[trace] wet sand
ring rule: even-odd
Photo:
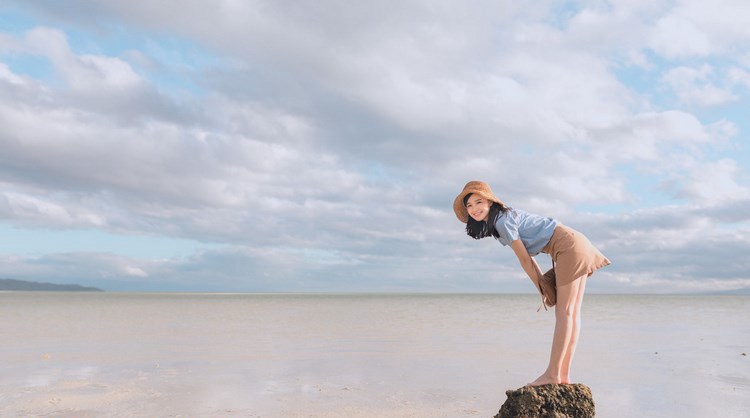
[[[535,296],[470,295],[420,296],[306,296],[280,298],[216,297],[196,295],[109,295],[93,296],[0,295],[0,324],[6,335],[17,335],[0,346],[3,363],[0,378],[0,416],[69,417],[262,417],[266,418],[493,417],[505,399],[504,390],[517,388],[536,377],[546,365],[553,322],[552,312],[536,312]],[[592,388],[599,417],[620,418],[636,416],[683,417],[723,416],[741,418],[750,408],[750,363],[746,354],[750,349],[750,327],[737,319],[750,315],[750,298],[713,298],[613,297],[593,295],[585,302],[584,331],[574,367],[575,377]]]

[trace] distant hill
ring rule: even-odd
[[[104,290],[94,287],[86,287],[74,284],[57,284],[34,282],[9,279],[0,279],[0,291],[87,291],[101,292]]]

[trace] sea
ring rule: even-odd
[[[285,294],[22,292],[4,292],[0,294],[0,417],[126,417],[381,418],[432,418],[493,417],[506,399],[506,391],[516,389],[535,379],[547,366],[554,322],[554,311],[538,311],[539,297],[532,295],[484,294]],[[589,294],[584,300],[581,336],[571,373],[573,381],[591,387],[598,417],[750,418],[750,296],[618,295]]]

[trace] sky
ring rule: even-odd
[[[147,0],[0,0],[0,277],[55,283],[75,283],[115,291],[313,292],[535,292],[511,249],[491,239],[472,240],[452,212],[452,202],[468,180],[484,180],[507,205],[553,218],[584,233],[613,263],[588,280],[589,293],[748,293],[750,283],[750,2],[743,0],[503,1],[426,1]],[[548,256],[535,257],[544,270],[552,265]]]

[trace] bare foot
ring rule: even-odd
[[[557,377],[548,375],[547,374],[543,374],[534,381],[530,383],[529,383],[525,386],[538,386],[550,384],[558,384],[563,383],[561,379]]]

